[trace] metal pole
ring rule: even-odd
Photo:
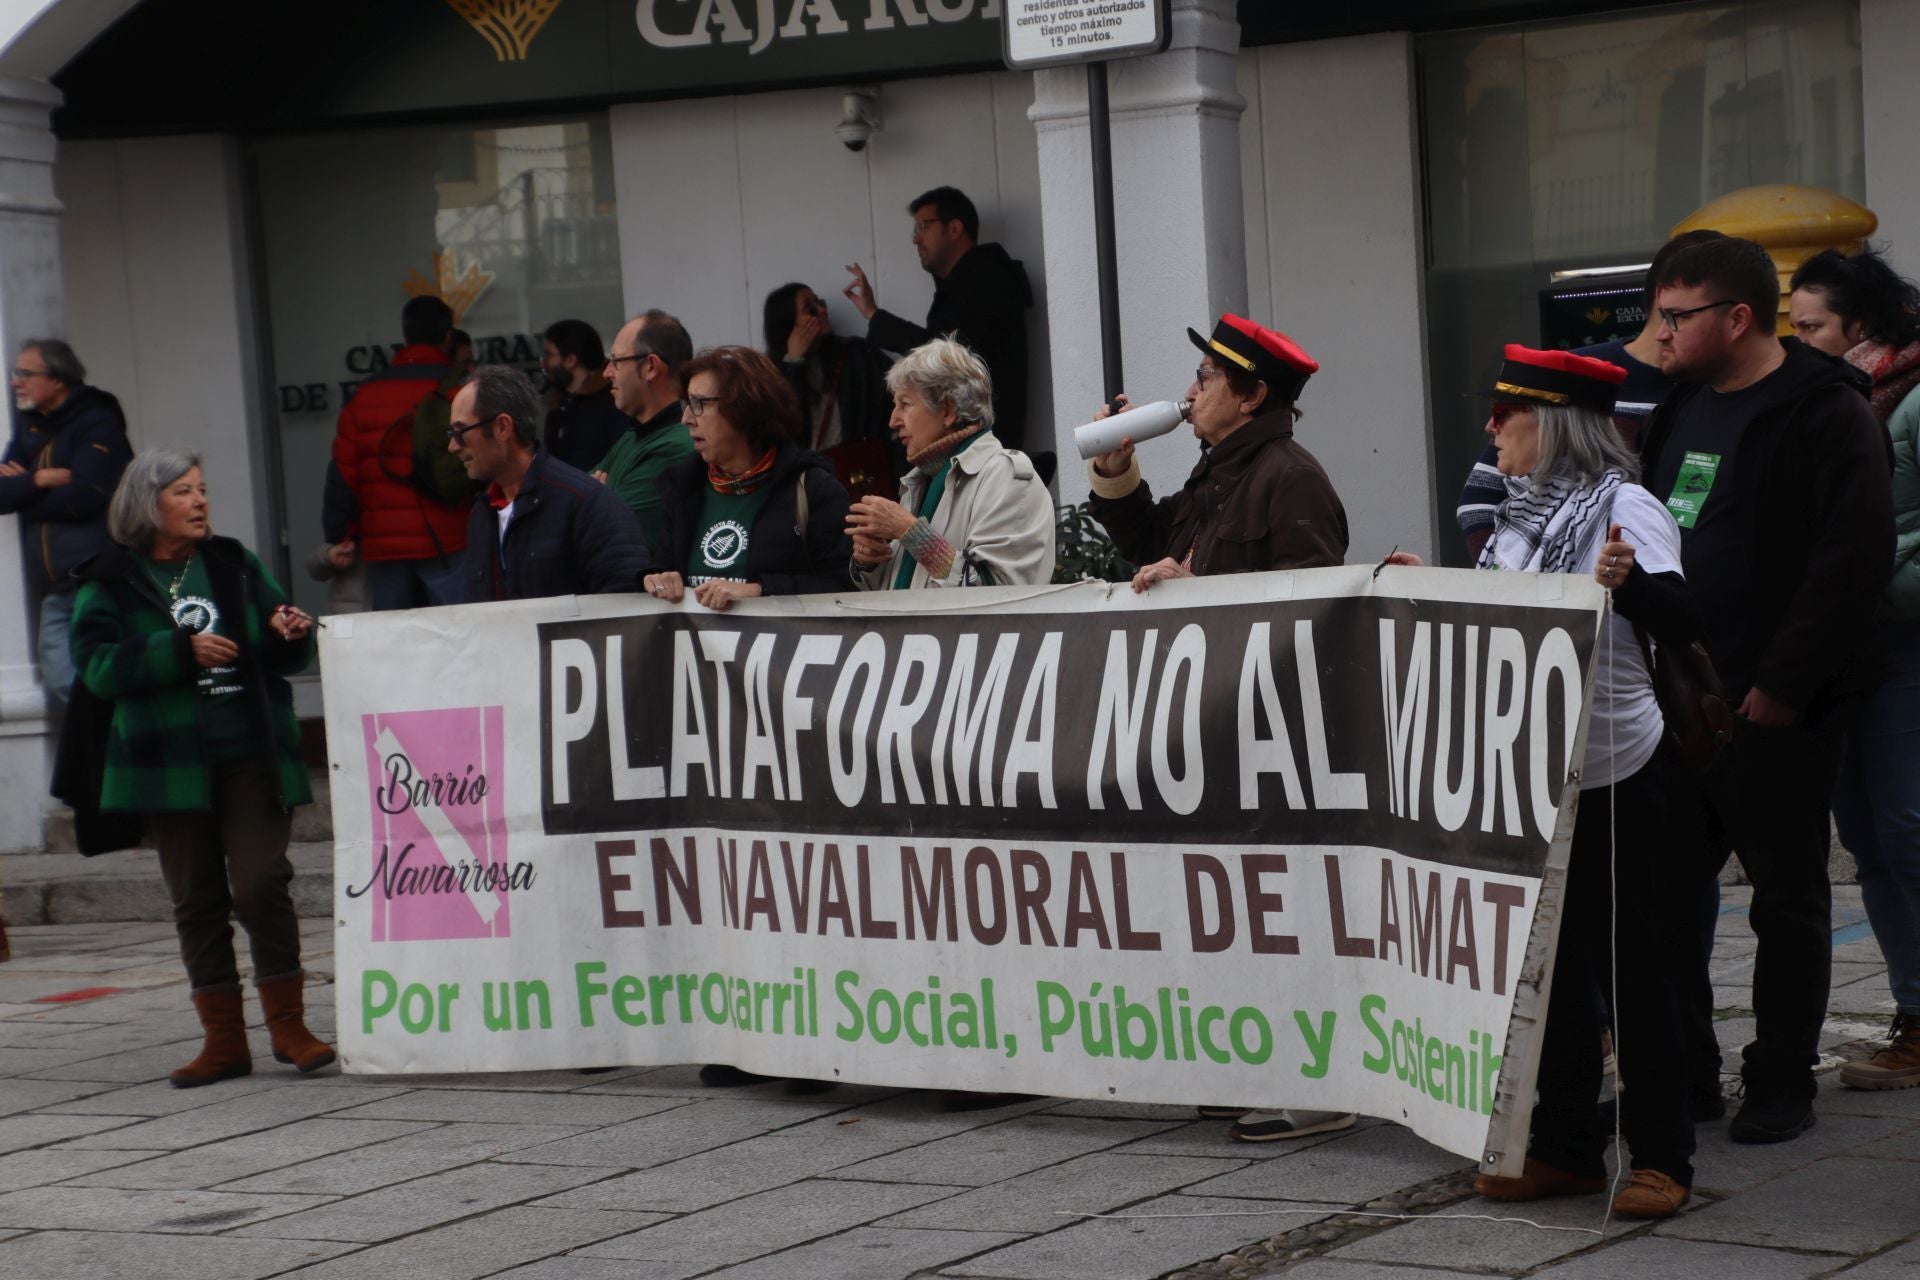
[[[1113,176],[1109,116],[1107,69],[1105,62],[1096,61],[1087,63],[1089,122],[1092,163],[1096,247],[1105,397],[1109,402],[1124,389],[1124,382],[1117,277],[1117,257],[1114,224]]]

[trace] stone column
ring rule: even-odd
[[[53,170],[56,142],[49,126],[50,113],[61,101],[58,91],[45,81],[0,75],[0,353],[10,363],[20,341],[32,336],[58,335],[63,323],[63,293],[59,246],[60,205],[54,194]],[[0,800],[0,852],[40,849],[46,808],[47,748],[52,731],[38,678],[33,637],[29,634],[18,520],[0,516]]]
[[[1221,311],[1245,311],[1247,275],[1239,122],[1246,103],[1235,87],[1239,32],[1233,0],[1173,0],[1171,46],[1159,55],[1114,61],[1109,67],[1117,251],[1126,390],[1136,402],[1180,398],[1200,357],[1184,335],[1189,325],[1206,334]],[[1071,429],[1091,417],[1102,401],[1102,369],[1085,67],[1074,66],[1035,72],[1035,100],[1030,112],[1038,144],[1060,494],[1062,501],[1082,501],[1088,490],[1086,471],[1072,445]],[[1190,433],[1176,433],[1142,448],[1141,467],[1157,493],[1169,493],[1182,482],[1197,458]]]

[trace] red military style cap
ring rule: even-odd
[[[1627,378],[1627,370],[1615,364],[1565,351],[1535,350],[1516,343],[1504,347],[1504,361],[1491,387],[1481,394],[1499,401],[1519,401],[1587,407],[1609,414],[1614,410],[1617,388]]]
[[[1222,314],[1210,338],[1204,338],[1190,327],[1187,332],[1195,347],[1229,366],[1253,375],[1267,383],[1278,403],[1292,403],[1310,376],[1319,370],[1320,365],[1286,334],[1233,314]]]

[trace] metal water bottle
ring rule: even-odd
[[[1185,420],[1191,406],[1190,401],[1168,401],[1164,400],[1132,408],[1125,412],[1085,424],[1074,430],[1077,452],[1084,461],[1115,450],[1123,439],[1131,439],[1136,445],[1171,431]]]

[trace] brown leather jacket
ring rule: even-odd
[[[1343,506],[1317,459],[1294,439],[1290,408],[1250,420],[1205,454],[1179,493],[1156,502],[1136,468],[1113,480],[1096,475],[1090,511],[1106,528],[1124,557],[1140,566],[1169,556],[1187,560],[1197,576],[1341,565],[1348,545],[1348,525]],[[1101,496],[1122,490],[1130,479],[1137,482],[1122,496]]]

